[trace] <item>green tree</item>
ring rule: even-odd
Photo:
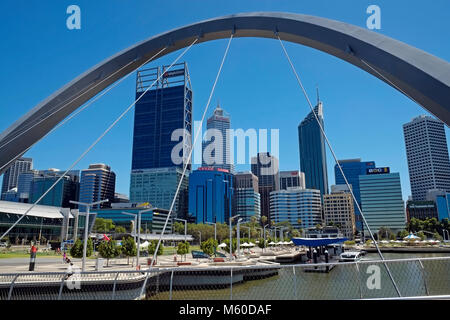
[[[127,263],[129,264],[129,261],[130,257],[133,257],[137,255],[137,247],[133,237],[128,237],[127,238],[123,238],[122,241],[121,251],[128,259]]]
[[[425,233],[421,231],[417,233],[417,236],[420,237],[420,238],[422,241],[426,239]]]
[[[264,241],[264,238],[260,238],[258,241],[258,247],[262,249],[267,247],[267,241],[268,240]]]
[[[98,232],[105,233],[110,231],[114,229],[115,226],[112,220],[110,219],[96,218],[93,228],[94,232]]]
[[[210,238],[207,240],[202,242],[200,246],[200,247],[202,251],[210,256],[214,254],[217,249],[218,243],[217,241],[212,238]]]
[[[433,235],[433,239],[440,241],[444,240],[443,239],[443,237],[437,232],[436,231]]]
[[[261,216],[260,221],[261,219],[261,223],[263,226],[266,225],[267,221],[268,218],[265,216]]]
[[[149,254],[153,256],[156,250],[157,244],[158,244],[158,240],[154,240],[150,242],[148,249]],[[163,254],[164,250],[164,248],[162,242],[161,242],[156,255],[156,264],[157,262],[157,258],[158,256]]]
[[[232,253],[236,253],[235,252],[237,248],[237,240],[238,239],[234,238],[232,240]],[[224,250],[225,251],[229,253],[230,242],[229,239],[226,239],[223,241],[227,246],[223,248]]]
[[[73,246],[71,247],[70,251],[70,255],[75,258],[82,258],[83,256],[84,243],[81,239],[77,239]],[[90,257],[92,255],[93,251],[93,244],[92,239],[88,238],[87,244],[86,257]]]
[[[185,227],[183,222],[176,221],[175,223],[174,221],[173,228],[174,228],[174,232],[180,234],[184,234],[185,232]]]
[[[98,247],[98,251],[101,257],[107,259],[107,266],[109,266],[109,259],[115,258],[116,257],[120,255],[121,251],[115,240],[111,240],[107,241],[102,241]]]
[[[391,237],[391,235],[394,235],[391,229],[383,226],[384,227],[380,227],[378,233],[378,237],[380,240],[385,239],[389,240]],[[394,237],[395,239],[395,236]]]
[[[409,234],[410,233],[406,230],[401,230],[403,231],[399,231],[397,235],[398,237],[402,239],[408,236]]]
[[[178,254],[183,257],[184,255],[184,260],[186,260],[186,254],[190,253],[189,252],[190,247],[189,242],[179,242],[177,248],[177,254]]]
[[[115,232],[118,233],[127,233],[126,228],[122,226],[118,226],[116,227],[115,228]]]

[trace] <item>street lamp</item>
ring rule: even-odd
[[[199,235],[199,244],[201,247],[201,231],[198,231]]]
[[[187,220],[185,219],[174,218],[174,220],[176,220],[183,221],[185,225],[185,242],[187,242]]]
[[[263,240],[264,240],[263,253],[266,245],[266,234],[265,230],[268,225],[269,227],[269,224],[267,224],[263,226],[263,237],[264,235]]]
[[[240,217],[237,222],[237,256],[240,257],[240,225],[241,221],[243,221],[242,217],[241,219]]]
[[[206,224],[214,225],[214,238],[216,242],[217,239],[217,230],[216,228],[217,224],[215,223],[210,222],[206,222]]]
[[[137,267],[139,267],[140,253],[140,249],[141,231],[141,214],[144,213],[148,212],[153,211],[154,208],[151,208],[147,209],[138,211],[138,238],[137,245],[138,243],[137,252]],[[154,211],[153,215],[157,215],[159,213],[155,212]]]
[[[109,201],[110,200],[107,199],[103,200],[91,203],[86,203],[74,201],[70,200],[69,202],[73,204],[81,205],[86,206],[87,210],[86,214],[85,225],[84,244],[83,249],[82,270],[84,272],[85,272],[86,262],[87,242],[88,238],[89,220],[90,208],[96,205]]]
[[[449,239],[450,241],[450,238],[448,230],[444,229],[443,230],[443,236],[444,242],[446,242],[446,238],[448,242]],[[447,234],[447,238],[445,236],[445,234]]]
[[[229,219],[229,249],[230,261],[232,261],[232,220],[240,216],[241,215],[236,215],[230,218]]]

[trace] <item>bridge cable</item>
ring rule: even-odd
[[[326,142],[339,169],[342,175],[356,205],[360,213],[372,239],[376,247],[378,253],[382,261],[385,260],[369,226],[357,201],[355,196],[349,183],[344,173],[337,157],[325,132],[323,127],[320,122],[312,104],[306,91],[296,70],[287,52],[285,47],[277,32],[275,37],[277,37],[285,55],[297,80],[298,83],[301,88],[311,110],[319,126],[321,132],[326,141]],[[397,285],[391,273],[389,268],[386,263],[384,263],[385,267],[399,297],[401,297],[401,294]]]
[[[34,204],[29,208],[26,211],[4,234],[0,237],[0,241],[4,237],[34,208],[67,174],[71,170],[85,157],[87,153],[89,153],[116,124],[126,115],[145,94],[148,91],[159,81],[163,74],[160,74],[156,80],[118,117],[80,156],[59,178],[44,194],[40,196]],[[171,69],[176,62],[198,41],[197,37],[174,61],[166,70],[167,71]]]
[[[10,139],[0,146],[0,149],[7,145],[38,125],[55,114],[63,109],[69,104],[107,80],[127,67],[131,64],[135,62],[135,60],[130,62],[101,81],[82,93],[79,94],[70,101],[66,103],[60,108],[59,107],[57,111],[52,111],[62,104],[60,103],[54,108],[43,114],[53,112],[47,116],[39,120],[39,122],[35,123],[29,127],[23,130],[15,136]],[[38,142],[43,139],[55,130],[63,125],[69,121],[87,108],[91,105],[96,101],[102,97],[108,92],[118,85],[124,80],[134,73],[134,70],[123,77],[101,93],[93,98],[86,104],[61,122],[51,130],[42,137],[42,138],[35,142],[24,151],[19,152],[16,156],[18,156],[25,153],[33,146]],[[153,60],[162,52],[168,48],[164,46],[164,48],[136,68],[139,68]],[[9,162],[0,168],[0,172],[6,167],[16,160],[14,156]]]
[[[164,225],[159,239],[155,250],[153,256],[152,261],[149,268],[143,285],[141,291],[140,296],[144,295],[144,292],[148,278],[153,266],[153,261],[155,261],[156,257],[158,251],[169,220],[171,215],[179,192],[188,166],[191,162],[192,153],[197,141],[201,130],[197,130],[196,135],[195,133],[194,141],[190,148],[188,157],[186,162],[179,182],[174,196]],[[203,123],[205,118],[212,98],[215,90],[215,88],[222,70],[222,68],[226,59],[234,32],[233,32],[229,39],[219,68],[214,82],[202,116],[200,123],[200,128]],[[183,153],[183,159],[184,157],[184,151]]]

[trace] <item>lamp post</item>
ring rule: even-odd
[[[240,257],[240,222],[244,219],[240,218],[239,218],[237,222],[237,256]]]
[[[236,215],[230,218],[229,219],[229,251],[230,261],[232,261],[232,220],[240,216],[241,215]]]
[[[198,231],[199,235],[199,244],[201,247],[201,231]]]
[[[276,242],[277,242],[277,238],[276,229],[281,227],[274,226],[273,229],[274,229],[275,241]]]
[[[137,245],[138,243],[137,252],[137,265],[139,268],[140,252],[140,247],[141,229],[141,214],[144,213],[148,212],[153,211],[154,208],[151,208],[147,209],[138,211],[138,238]],[[158,215],[157,211],[152,214],[154,215]]]
[[[264,242],[263,251],[263,253],[266,245],[266,234],[265,230],[268,225],[269,227],[269,224],[267,224],[263,226],[263,237],[264,235],[263,240]]]
[[[214,239],[216,242],[217,238],[217,231],[216,227],[218,225],[215,223],[210,222],[206,222],[206,224],[214,225]]]
[[[443,230],[443,239],[445,243],[447,241],[450,240],[450,238],[448,230],[444,229]],[[445,234],[447,234],[447,238],[446,239]]]
[[[83,249],[82,270],[85,273],[86,261],[87,244],[88,236],[89,222],[90,208],[96,205],[109,201],[110,200],[106,199],[104,200],[103,200],[91,203],[86,203],[74,201],[70,200],[70,203],[80,205],[86,206],[87,209],[85,223],[84,242]]]
[[[183,221],[185,225],[185,242],[187,242],[187,220],[185,219],[174,218],[174,220],[176,220]]]

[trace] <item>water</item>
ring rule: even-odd
[[[249,281],[239,284],[234,284],[232,290],[232,297],[230,288],[218,288],[214,290],[173,290],[172,299],[193,299],[204,300],[213,299],[217,300],[242,299],[284,300],[289,299],[349,299],[370,298],[397,297],[397,292],[383,264],[379,263],[359,264],[359,269],[354,265],[338,265],[330,273],[305,273],[301,267],[293,267],[281,268],[278,275],[267,279]],[[418,261],[387,263],[402,296],[412,296],[450,294],[450,260],[439,261],[423,261],[423,270]],[[384,253],[385,259],[402,259],[424,257],[449,257],[449,254],[426,254]],[[163,292],[148,299],[169,299],[169,292]],[[373,269],[377,269],[380,275],[378,284],[372,277]],[[366,254],[365,259],[380,260],[376,253]]]

